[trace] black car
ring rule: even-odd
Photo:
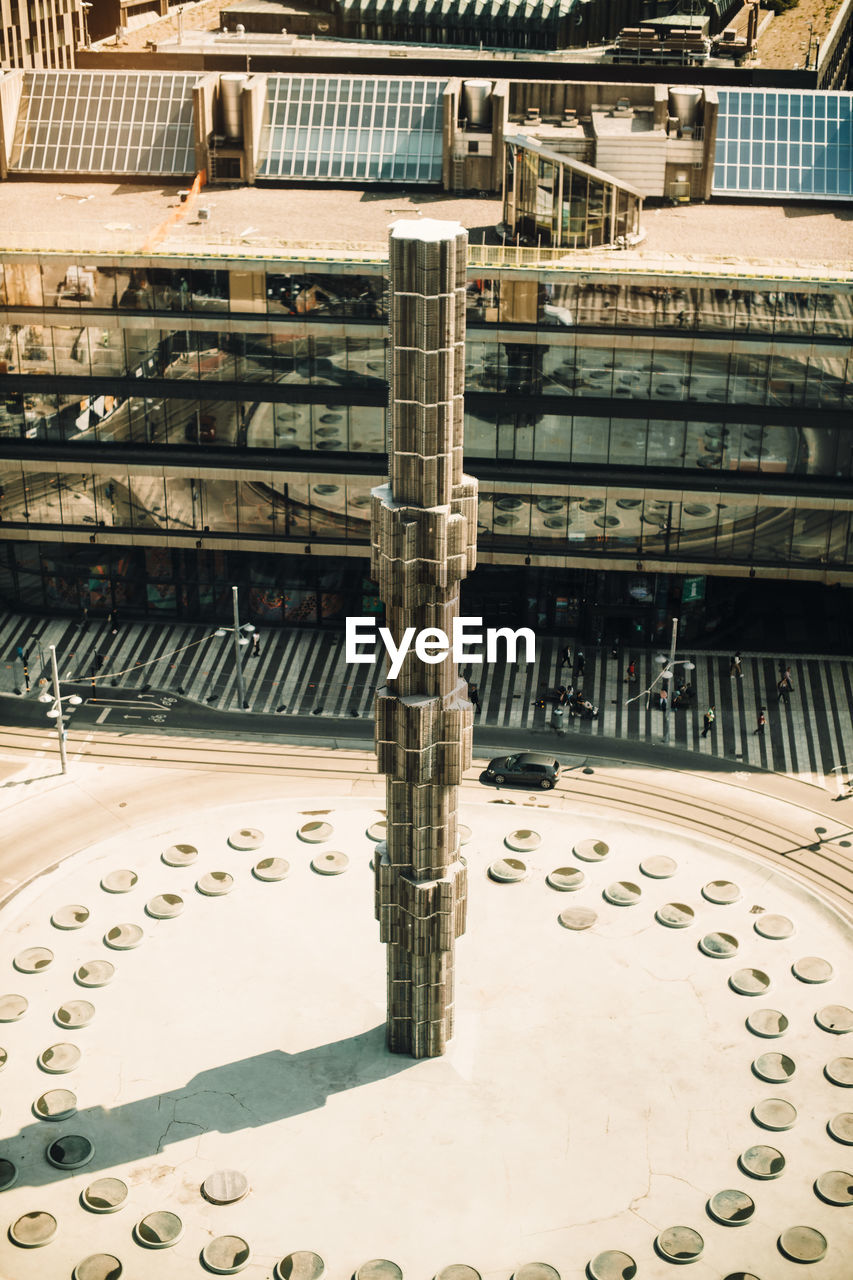
[[[560,774],[561,768],[559,761],[547,755],[535,753],[521,753],[492,759],[485,772],[487,780],[500,785],[506,783],[518,783],[530,786],[536,786],[544,790],[553,788]]]

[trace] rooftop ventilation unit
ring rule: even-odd
[[[246,74],[240,73],[225,73],[220,76],[221,111],[223,132],[227,140],[239,140],[242,136],[242,106],[241,101],[242,89],[248,78]]]
[[[462,91],[462,109],[469,121],[472,129],[487,128],[490,122],[492,85],[490,81],[480,80],[469,80],[463,82]]]

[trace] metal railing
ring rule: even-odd
[[[789,263],[777,263],[770,260],[661,253],[648,254],[605,247],[582,249],[514,244],[468,244],[468,267],[472,272],[486,269],[559,269],[581,277],[669,274],[699,279],[841,284],[853,293],[849,271],[834,266],[812,263],[801,269]],[[370,264],[384,269],[388,262],[387,246],[380,242],[303,241],[267,238],[260,244],[227,232],[206,228],[202,234],[171,236],[151,250],[90,235],[84,242],[67,244],[61,249],[45,249],[35,235],[32,244],[5,245],[0,256],[4,261],[25,260],[45,261],[73,258],[119,262],[162,261],[162,265],[227,261],[268,263],[274,268],[291,263],[332,263]]]

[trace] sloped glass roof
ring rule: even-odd
[[[267,118],[261,135],[259,178],[373,182],[396,181],[428,183],[441,181],[442,153],[442,94],[447,81],[423,78],[267,76]]]
[[[853,195],[853,93],[836,91],[781,91],[720,89],[719,109],[712,195],[781,197],[820,200],[849,200]]]
[[[16,172],[43,173],[122,174],[184,176],[195,172],[192,88],[198,76],[192,73],[60,71],[25,71],[10,166]]]

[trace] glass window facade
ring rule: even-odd
[[[91,617],[105,616],[115,607],[125,616],[176,617],[229,623],[232,616],[232,584],[241,588],[241,617],[266,626],[340,626],[344,617],[381,612],[369,574],[369,559],[256,553],[247,554],[191,549],[97,547],[46,542],[41,544],[0,544],[0,591],[23,608],[70,613],[87,609]]]
[[[814,499],[739,491],[659,489],[653,491],[612,485],[528,483],[480,478],[478,543],[483,553],[504,551],[618,560],[767,565],[850,566],[853,547],[853,500],[817,505]],[[0,516],[5,525],[49,530],[57,524],[80,530],[120,529],[126,532],[177,533],[193,537],[211,531],[253,541],[318,539],[327,544],[369,546],[370,489],[383,481],[381,475],[355,477],[326,472],[277,472],[260,479],[143,475],[117,470],[110,478],[92,469],[58,475],[4,463],[0,472]]]
[[[837,278],[769,279],[685,271],[662,282],[636,269],[493,265],[469,271],[466,351],[466,465],[481,481],[480,545],[484,554],[618,562],[644,558],[703,565],[788,565],[803,576],[850,568],[849,482],[853,474],[853,285]],[[258,314],[234,307],[233,263],[156,257],[133,265],[94,257],[14,254],[2,263],[0,442],[3,522],[37,538],[113,528],[115,537],[237,537],[261,552],[311,539],[367,550],[369,488],[383,476],[387,396],[386,294],[382,263],[258,262]],[[511,475],[526,491],[496,480]]]
[[[512,237],[523,237],[526,243],[557,247],[591,248],[624,241],[638,232],[643,196],[603,173],[553,153],[542,153],[538,148],[508,139],[505,145],[504,193],[504,221]]]

